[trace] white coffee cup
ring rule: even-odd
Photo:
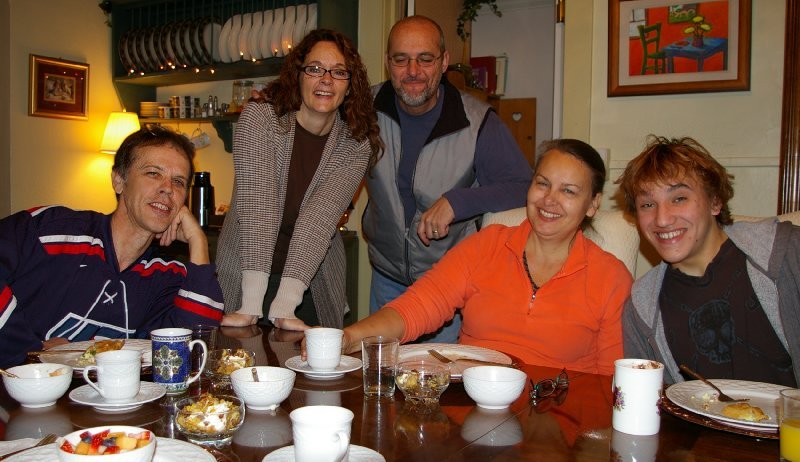
[[[312,370],[321,372],[332,371],[340,364],[342,344],[343,330],[332,328],[312,328],[305,331],[306,346],[307,354],[307,361]]]
[[[290,414],[294,444],[295,460],[299,462],[339,462],[348,460],[351,429],[352,421],[354,417],[353,412],[346,408],[333,406],[306,406],[294,410]]]
[[[96,365],[89,365],[83,369],[83,379],[102,396],[107,403],[120,403],[129,402],[139,393],[140,385],[141,364],[142,352],[137,350],[117,350],[98,353],[95,358]],[[89,372],[96,369],[97,377],[97,383],[92,382],[89,377]]]
[[[633,435],[652,435],[659,432],[660,424],[660,402],[662,397],[664,365],[658,362],[644,359],[620,359],[615,361],[615,371],[612,384],[613,398],[612,426],[614,430]]]

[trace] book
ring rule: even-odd
[[[476,77],[481,78],[484,71],[480,69],[485,69],[486,76],[485,85],[482,89],[489,94],[495,94],[497,82],[496,65],[496,56],[485,56],[483,57],[472,57],[470,60],[470,65],[473,69],[473,73]]]

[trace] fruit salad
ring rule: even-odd
[[[75,447],[70,442],[65,439],[61,444],[60,449],[66,452],[82,455],[105,455],[116,454],[131,451],[145,446],[151,443],[153,437],[150,431],[143,431],[137,434],[121,432],[112,432],[108,429],[101,432],[93,434],[87,431],[80,434],[80,440]]]

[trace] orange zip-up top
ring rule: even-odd
[[[441,260],[402,295],[387,305],[399,312],[405,323],[405,342],[434,331],[454,316],[455,310],[462,306],[463,322],[459,342],[505,352],[522,359],[525,363],[607,375],[614,374],[613,361],[623,356],[621,321],[622,307],[630,292],[632,277],[622,262],[589,240],[579,231],[563,268],[540,288],[532,301],[532,286],[522,263],[522,253],[532,227],[527,219],[517,226],[492,225],[469,237],[448,252]]]

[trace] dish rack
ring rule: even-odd
[[[110,0],[111,9],[113,81],[123,107],[130,111],[139,111],[141,101],[155,101],[157,87],[213,81],[262,78],[277,75],[284,60],[283,56],[311,30],[318,27],[338,30],[357,43],[359,0]],[[236,116],[222,116],[211,120],[229,151],[227,139]],[[159,123],[160,119],[144,119]]]

